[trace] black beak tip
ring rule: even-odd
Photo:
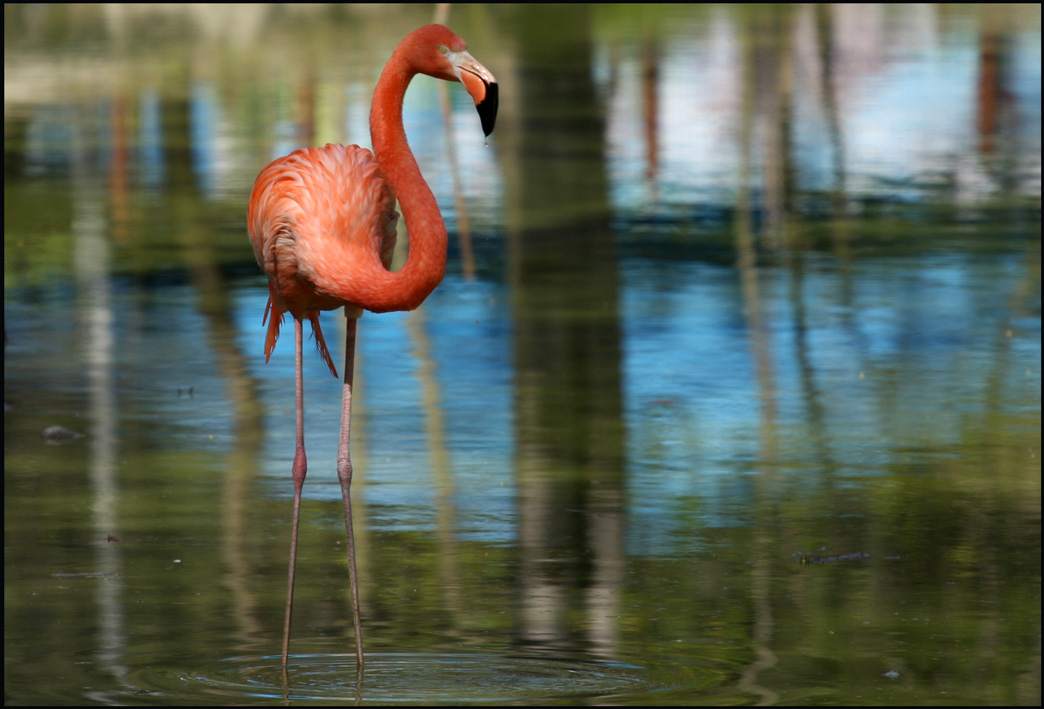
[[[487,84],[486,95],[482,102],[476,105],[484,134],[487,138],[493,132],[498,108],[498,84],[494,83]]]

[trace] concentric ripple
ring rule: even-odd
[[[157,699],[178,696],[189,700],[210,698],[213,703],[277,700],[304,701],[369,701],[383,703],[480,703],[531,702],[626,695],[655,691],[644,668],[626,664],[489,654],[398,654],[376,653],[367,656],[367,665],[361,679],[357,676],[354,654],[294,655],[284,683],[278,656],[236,657],[221,661],[202,671],[168,677],[133,677],[135,683]]]

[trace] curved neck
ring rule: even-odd
[[[401,288],[397,291],[402,300],[386,310],[403,310],[416,308],[441,281],[444,274],[448,241],[446,229],[435,198],[423,177],[407,142],[402,119],[402,110],[405,90],[416,73],[398,48],[384,68],[375,89],[370,116],[371,136],[375,157],[392,191],[399,203],[410,239],[408,260],[401,270],[391,275]]]

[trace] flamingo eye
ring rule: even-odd
[[[449,53],[449,49],[445,46],[439,46],[439,52],[444,55],[448,54]]]

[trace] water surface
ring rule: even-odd
[[[446,280],[417,312],[364,316],[359,329],[353,450],[363,622],[370,668],[361,680],[354,672],[343,524],[335,467],[340,387],[308,346],[305,362],[308,458],[290,673],[278,672],[294,442],[292,337],[264,364],[262,315],[267,293],[245,234],[245,208],[254,177],[268,161],[303,144],[368,143],[368,103],[379,68],[400,36],[431,19],[429,8],[5,6],[5,689],[8,703],[565,703],[1040,704],[1040,7],[453,7],[449,23],[501,83],[501,117],[487,147],[466,92],[448,85],[449,130],[436,81],[416,79],[406,100],[406,131],[452,232]],[[322,316],[335,361],[342,357],[342,317]]]

